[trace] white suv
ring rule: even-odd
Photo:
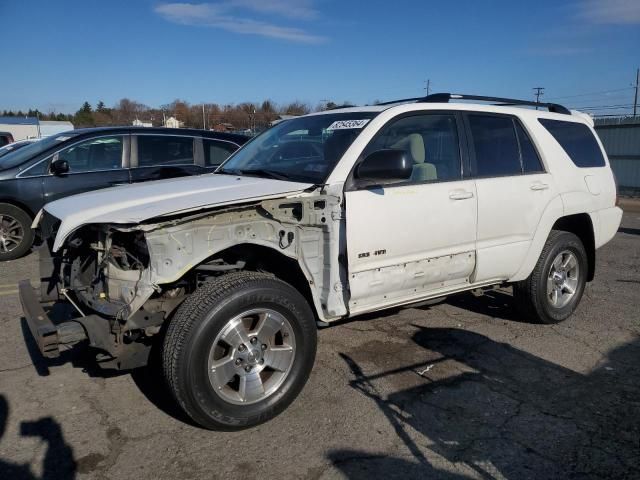
[[[589,116],[552,104],[540,104],[499,98],[438,94],[381,105],[339,109],[303,116],[276,125],[239,150],[213,174],[119,187],[68,198],[48,204],[35,221],[49,240],[41,255],[44,267],[40,300],[27,280],[19,286],[26,318],[44,356],[58,356],[61,345],[88,344],[104,368],[128,369],[145,365],[154,344],[161,350],[165,377],[177,401],[196,422],[208,428],[242,428],[266,421],[286,408],[302,389],[311,370],[316,352],[316,326],[390,307],[415,304],[470,289],[508,283],[514,286],[514,300],[526,318],[547,324],[568,318],[577,307],[587,282],[593,279],[596,250],[613,237],[621,220],[613,174]],[[79,313],[74,321],[53,322],[42,308],[42,301],[66,300]]]

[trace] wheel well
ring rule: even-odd
[[[587,253],[588,263],[588,272],[587,281],[593,281],[595,269],[595,244],[593,224],[589,215],[585,213],[580,213],[559,218],[554,225],[552,229],[570,232],[579,237],[583,244]]]
[[[14,206],[21,209],[22,210],[32,219],[36,216],[35,215],[31,210],[29,207],[22,203],[14,200],[14,199],[7,200],[0,198],[0,204],[6,204]]]
[[[289,257],[270,248],[253,244],[241,244],[228,248],[217,253],[209,259],[222,259],[229,264],[233,264],[239,261],[245,262],[244,270],[259,271],[271,273],[281,280],[291,285],[302,294],[309,303],[314,314],[317,318],[317,314],[308,280],[303,273],[297,261]]]

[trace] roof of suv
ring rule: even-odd
[[[383,104],[338,108],[315,113],[311,115],[329,114],[334,113],[381,112],[392,109],[397,109],[401,111],[424,110],[446,110],[473,111],[510,114],[522,117],[545,118],[554,118],[559,120],[574,121],[593,125],[593,120],[588,114],[573,110],[569,110],[561,105],[531,102],[522,100],[518,100],[450,94],[434,94],[427,97],[401,100],[394,102],[387,102]],[[479,101],[497,101],[493,104],[479,103]],[[455,102],[456,100],[471,101],[472,103]],[[522,107],[537,107],[543,109],[524,108]],[[453,99],[454,103],[448,101]]]

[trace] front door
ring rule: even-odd
[[[362,158],[379,149],[405,149],[414,161],[411,178],[407,181],[373,186],[355,186],[345,194],[350,299],[349,306],[352,314],[416,300],[467,285],[475,266],[475,252],[477,205],[476,182],[462,178],[461,117],[453,113],[414,113],[389,122],[364,150]]]
[[[121,135],[95,137],[79,142],[56,153],[50,160],[62,159],[67,161],[69,165],[69,173],[61,175],[50,175],[44,177],[43,186],[44,203],[48,203],[57,199],[80,193],[129,183],[129,172],[123,165],[126,151],[125,146],[125,136]],[[80,203],[77,208],[83,208]]]

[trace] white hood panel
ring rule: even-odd
[[[219,206],[278,197],[298,193],[312,186],[308,184],[260,178],[215,174],[185,177],[114,187],[72,196],[49,203],[43,209],[62,221],[55,240],[53,250],[57,252],[69,234],[84,225],[105,223],[120,224],[135,224],[153,218]]]

